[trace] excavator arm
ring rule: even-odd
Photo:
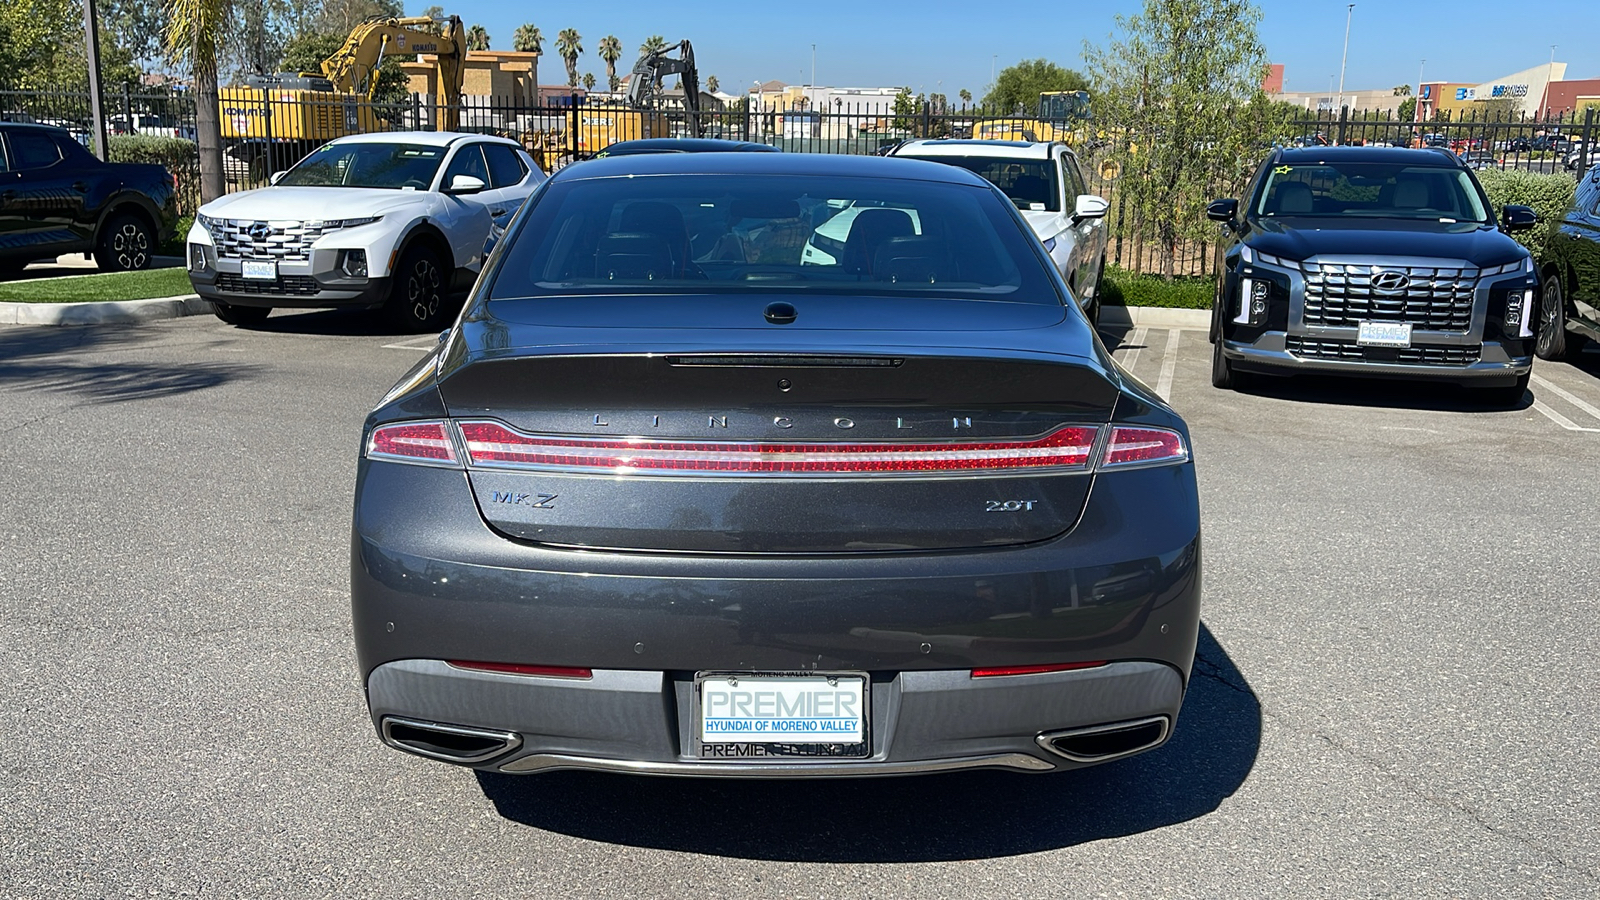
[[[670,49],[642,54],[633,68],[628,90],[628,104],[635,109],[651,109],[659,107],[661,98],[659,86],[664,78],[675,74],[680,76],[680,85],[684,92],[684,101],[688,127],[691,134],[697,137],[701,135],[700,114],[699,78],[690,41],[684,39],[675,47],[678,55],[676,59],[669,56]]]
[[[459,127],[460,104],[464,77],[465,36],[460,17],[450,16],[440,20],[424,17],[379,17],[366,20],[353,30],[340,50],[322,62],[322,69],[336,91],[364,94],[370,98],[377,88],[377,72],[386,54],[430,54],[436,58],[437,79],[438,129],[449,131]]]

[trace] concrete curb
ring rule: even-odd
[[[192,294],[172,297],[139,300],[72,303],[40,303],[0,302],[0,325],[78,326],[108,324],[130,324],[212,313],[212,305],[197,295]]]
[[[1147,307],[1130,307],[1103,305],[1100,310],[1099,322],[1103,325],[1206,329],[1211,326],[1211,310],[1178,309]]]

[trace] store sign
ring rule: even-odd
[[[1458,101],[1468,101],[1477,99],[1475,88],[1457,88],[1455,98]]]
[[[1529,86],[1525,84],[1518,85],[1496,85],[1491,88],[1490,94],[1492,99],[1505,98],[1525,98],[1528,94]]]

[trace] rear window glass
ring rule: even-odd
[[[997,186],[1019,209],[1034,211],[1060,211],[1057,164],[1052,159],[1032,160],[1000,158],[989,156],[971,156],[896,154],[905,157],[956,166],[974,172]]]
[[[490,300],[589,293],[690,292],[789,292],[927,294],[1060,304],[1062,300],[1022,225],[994,192],[977,187],[905,180],[808,176],[661,176],[578,180],[550,185],[515,234],[489,291]]]

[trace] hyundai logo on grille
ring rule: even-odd
[[[1404,292],[1410,284],[1409,276],[1405,272],[1393,270],[1379,270],[1375,269],[1373,274],[1372,281],[1373,288],[1380,293],[1389,294],[1398,294]]]
[[[253,240],[258,241],[266,240],[272,233],[272,228],[267,222],[255,222],[248,228],[247,233]]]

